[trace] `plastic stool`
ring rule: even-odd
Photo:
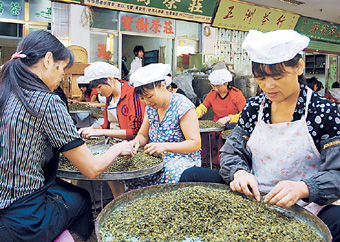
[[[62,232],[59,236],[54,242],[75,242],[72,235],[71,234],[68,230],[66,230]]]

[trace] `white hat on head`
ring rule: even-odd
[[[85,76],[81,76],[77,78],[77,83],[80,84],[89,84],[90,82]]]
[[[89,66],[85,68],[84,72],[84,76],[90,81],[103,78],[112,77],[119,79],[120,79],[120,73],[119,69],[112,65],[108,63],[104,62],[95,62]]]
[[[155,64],[150,64],[141,68],[140,68],[130,76],[130,81],[134,87],[137,87],[151,83],[162,80],[165,80],[166,86],[170,85],[171,81],[171,77],[168,76],[169,72],[170,74],[171,67],[169,64],[157,63]]]
[[[306,36],[302,35],[297,32],[289,29],[280,30],[272,31],[264,33],[260,31],[254,30],[250,30],[243,42],[242,47],[244,49],[248,52],[250,59],[254,62],[265,64],[274,64],[279,63],[290,60],[296,56],[300,52],[308,46],[310,39]]]
[[[227,82],[231,82],[232,80],[232,74],[226,69],[219,69],[214,71],[209,75],[208,79],[212,85],[221,85]]]

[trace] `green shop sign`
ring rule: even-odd
[[[82,0],[83,4],[87,5],[107,8],[129,12],[133,12],[141,14],[153,15],[172,18],[179,19],[210,23],[218,0],[121,0],[117,1],[109,0]]]
[[[310,18],[302,17],[301,16],[295,28],[295,30],[315,40],[320,40],[338,43],[340,43],[340,25],[322,21]]]

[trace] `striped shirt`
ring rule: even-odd
[[[31,107],[39,113],[39,117],[35,117],[31,115],[13,93],[11,93],[5,107],[3,115],[0,119],[0,209],[5,208],[18,199],[39,189],[43,186],[45,181],[42,167],[53,157],[53,150],[60,150],[62,147],[65,152],[65,145],[75,140],[81,139],[76,129],[64,103],[58,96],[51,93],[23,90],[27,94],[26,99]],[[83,143],[82,140],[78,145]]]

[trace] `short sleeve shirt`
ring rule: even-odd
[[[336,104],[328,100],[317,93],[313,92],[309,106],[307,120],[307,124],[308,130],[318,150],[320,151],[320,141],[340,135],[340,115]],[[261,94],[261,95],[248,99],[247,103],[240,116],[238,123],[239,126],[251,135],[254,129],[258,119],[258,115],[261,103],[264,99],[263,120],[266,124],[271,124],[271,101],[267,98],[265,94]],[[291,121],[300,120],[305,112],[306,106],[305,106],[307,95],[307,86],[303,84],[300,84],[300,92],[294,113]]]
[[[149,133],[149,138],[150,142],[180,142],[186,140],[180,126],[180,120],[190,109],[194,109],[195,105],[187,98],[180,94],[173,93],[173,95],[169,107],[164,116],[162,121],[159,123],[159,118],[157,110],[154,109],[149,106],[146,106],[145,111],[148,116],[150,126]],[[188,158],[190,161],[195,162],[200,160],[200,155],[199,151],[192,153],[188,154],[184,154],[165,152],[162,154],[166,161],[170,159],[184,157]]]
[[[0,209],[7,207],[13,202],[18,199],[37,190],[43,186],[45,180],[43,172],[43,167],[53,156],[58,151],[66,151],[81,145],[84,143],[77,131],[69,114],[65,103],[57,95],[50,93],[38,91],[31,91],[23,90],[27,95],[27,100],[29,104],[34,110],[38,112],[39,116],[35,117],[29,113],[21,102],[11,93],[5,107],[3,116],[0,117],[0,143],[1,147],[0,152]]]

